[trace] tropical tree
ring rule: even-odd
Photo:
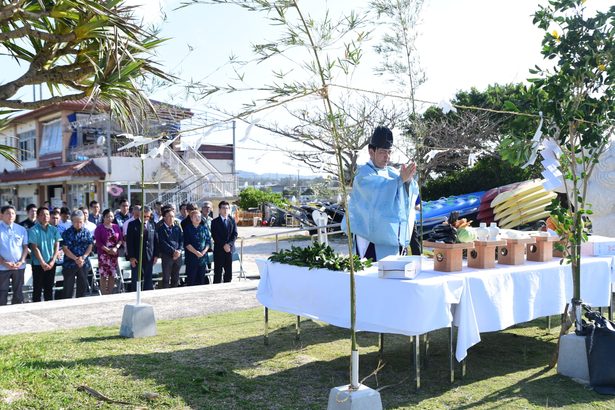
[[[8,109],[18,110],[39,108],[53,103],[84,98],[103,100],[124,117],[140,108],[146,107],[148,103],[137,85],[137,81],[147,75],[169,80],[168,76],[160,70],[151,58],[153,50],[164,40],[159,39],[155,31],[146,29],[134,16],[134,7],[126,5],[124,0],[10,0],[1,2],[0,9],[0,53],[2,59],[11,60],[24,69],[23,73],[0,84],[0,107],[5,109],[1,114],[8,114]],[[22,88],[37,85],[44,86],[51,96],[35,101],[26,101],[16,97]]]
[[[554,65],[549,68],[537,67],[530,72],[537,76],[531,80],[535,89],[545,92],[546,98],[541,108],[545,118],[544,133],[558,143],[562,151],[559,161],[559,168],[562,173],[571,208],[563,209],[556,201],[552,206],[552,215],[559,223],[559,233],[569,238],[566,261],[571,264],[574,287],[571,315],[578,328],[581,324],[581,296],[580,292],[581,244],[587,237],[587,229],[583,219],[588,215],[591,219],[591,204],[586,202],[588,182],[600,155],[605,149],[615,130],[615,32],[615,5],[608,10],[591,13],[584,6],[585,0],[551,0],[547,6],[540,6],[534,17],[534,23],[545,32],[542,44],[542,55]],[[528,140],[520,140],[517,145],[528,144]]]

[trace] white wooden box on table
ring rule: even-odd
[[[422,256],[412,256],[390,255],[378,261],[378,275],[380,278],[391,279],[413,279],[421,272],[422,260]]]

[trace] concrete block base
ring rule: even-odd
[[[574,334],[562,335],[560,340],[557,370],[558,374],[569,377],[578,382],[584,384],[589,384],[589,374],[587,356],[585,341],[585,337]]]
[[[120,336],[130,338],[137,338],[153,336],[157,334],[156,324],[153,306],[146,304],[127,304],[124,308],[120,332]]]
[[[353,391],[349,390],[349,385],[347,385],[336,387],[330,390],[328,405],[327,410],[382,410],[382,404],[379,392],[361,384],[360,384],[358,389]]]

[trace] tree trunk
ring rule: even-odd
[[[570,251],[571,253],[571,264],[573,284],[573,298],[571,302],[572,314],[576,330],[581,330],[582,318],[582,311],[581,306],[582,302],[581,295],[581,248],[583,229],[581,214],[576,211],[574,218],[574,239],[572,242]]]

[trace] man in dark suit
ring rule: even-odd
[[[141,211],[135,209],[133,212],[134,219],[128,225],[126,237],[126,258],[131,262],[132,274],[131,290],[136,292],[136,286],[138,275],[138,265],[140,245],[141,225],[141,219],[143,219],[144,223],[142,272],[141,279],[144,281],[143,286],[143,290],[153,290],[153,285],[152,272],[153,266],[157,261],[157,252],[158,254],[155,224],[150,220],[151,216],[151,209],[145,205],[142,210],[143,214],[141,218]]]
[[[221,283],[222,279],[222,271],[224,268],[224,282],[230,282],[232,278],[232,255],[235,249],[235,241],[238,235],[235,220],[229,215],[230,211],[230,204],[226,201],[219,202],[219,216],[212,221],[211,226],[211,232],[214,243],[214,283]]]
[[[162,288],[175,287],[179,286],[179,273],[182,261],[181,252],[183,248],[183,237],[182,230],[179,225],[175,223],[175,214],[173,210],[165,207],[162,211],[161,225],[157,225],[158,250],[162,261]]]

